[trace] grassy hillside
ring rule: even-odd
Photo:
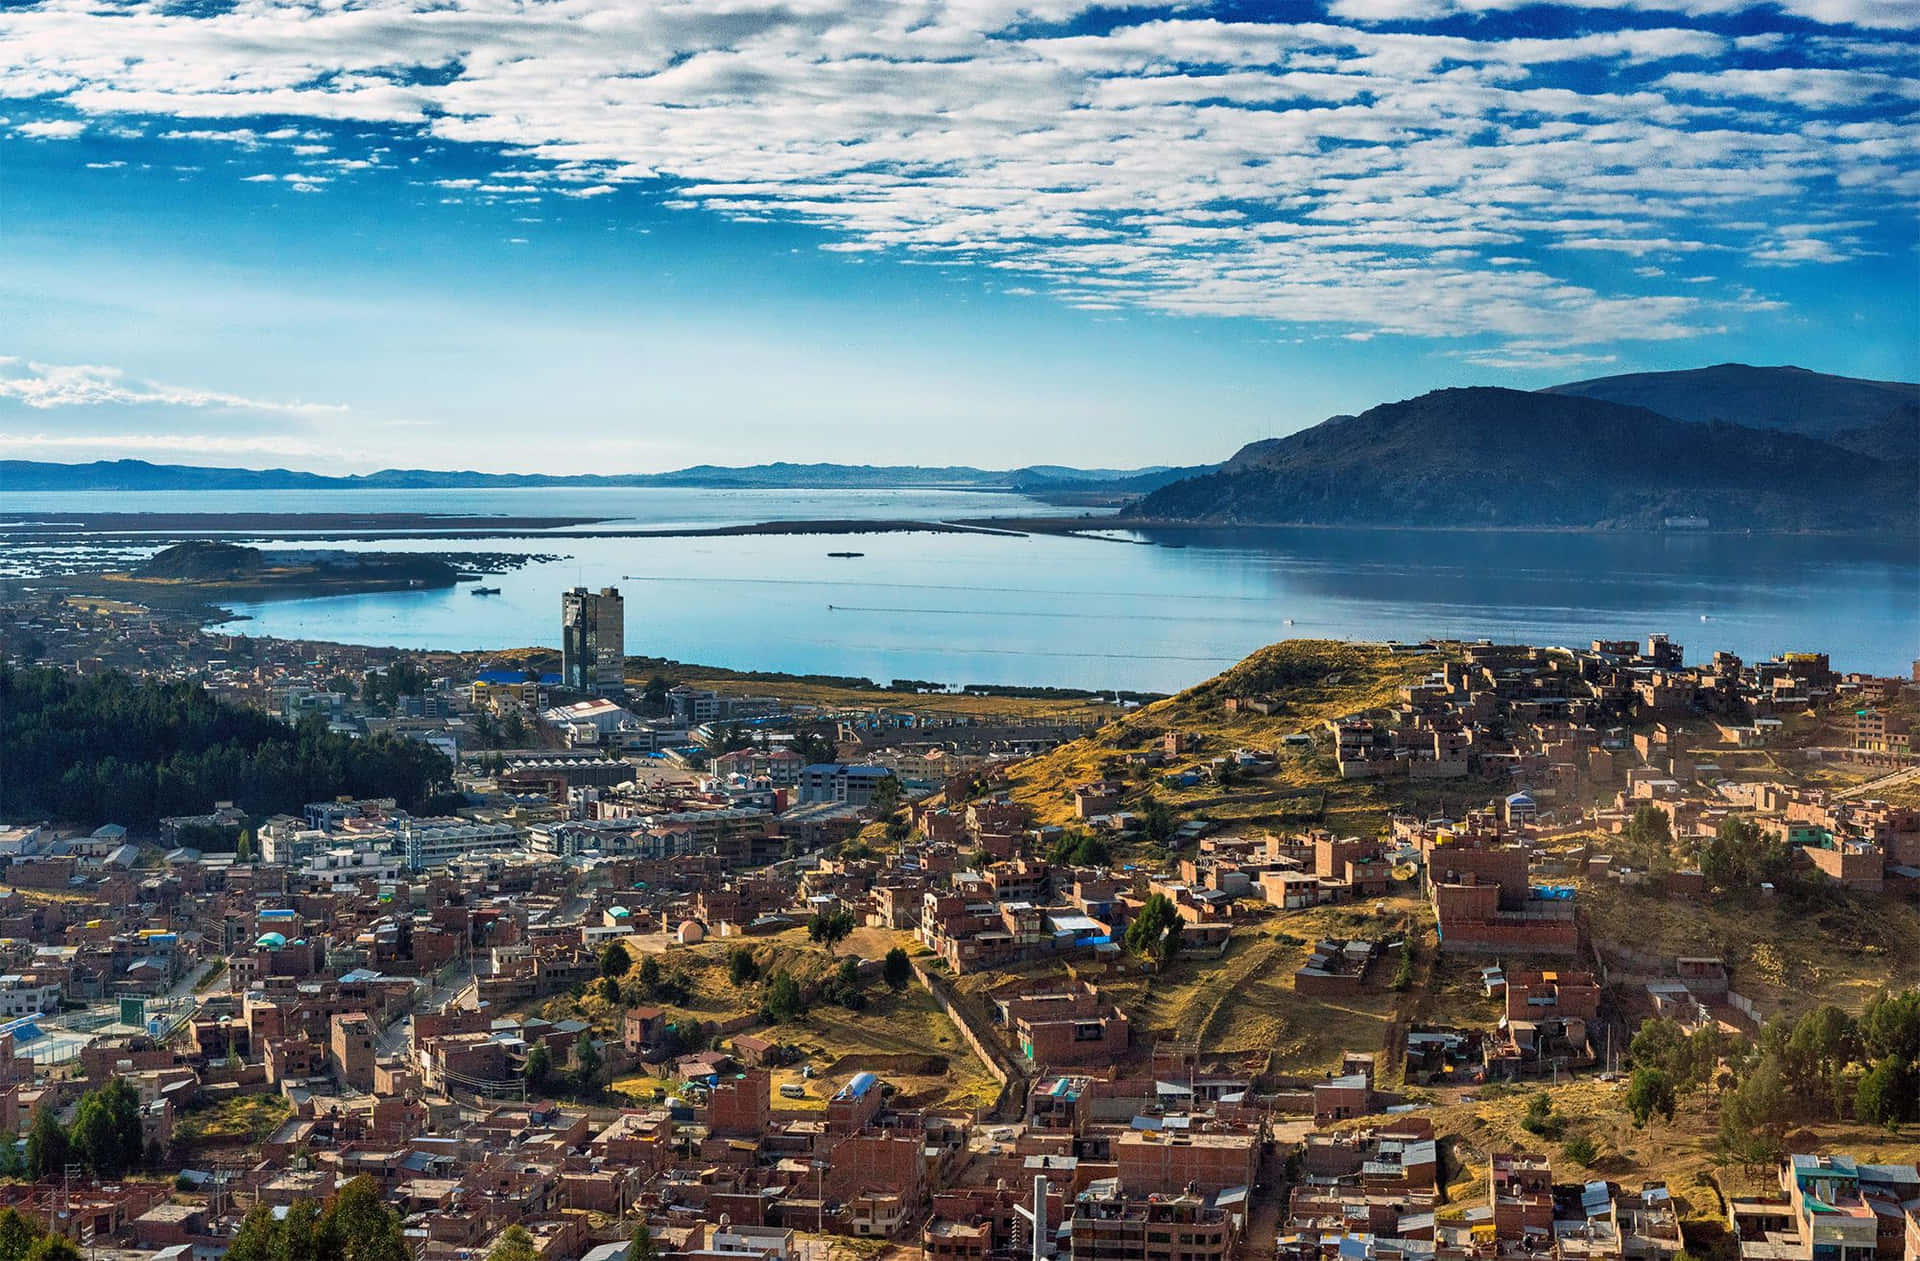
[[[772,1026],[751,1025],[752,1032],[798,1047],[805,1059],[775,1073],[772,1089],[785,1082],[801,1082],[808,1096],[798,1101],[775,1096],[775,1107],[804,1109],[823,1106],[826,1095],[860,1070],[877,1071],[912,1106],[972,1109],[993,1102],[999,1086],[923,988],[915,984],[896,995],[876,980],[865,988],[870,1004],[859,1013],[819,1000],[800,1018]],[[665,1005],[671,1020],[689,1016],[711,1025],[757,1012],[761,1003],[761,983],[732,984],[727,957],[740,946],[752,952],[762,978],[783,971],[810,987],[829,976],[845,957],[879,957],[905,937],[875,929],[860,929],[833,954],[808,942],[804,930],[796,929],[746,941],[713,939],[695,946],[666,950],[659,935],[627,939],[630,956],[654,955],[666,976],[685,979],[689,992],[685,1003]],[[601,1034],[618,1037],[622,1005],[608,1003],[594,988],[582,996],[550,999],[541,1012],[550,1019],[574,1016],[590,1021]],[[649,1098],[660,1079],[636,1072],[613,1083],[614,1090]],[[800,1065],[811,1066],[818,1078],[803,1082]]]
[[[1137,809],[1151,796],[1186,814],[1202,812],[1231,829],[1310,818],[1347,831],[1370,831],[1382,825],[1389,810],[1413,798],[1410,785],[1342,783],[1325,751],[1286,751],[1273,774],[1224,785],[1171,790],[1158,781],[1168,773],[1201,765],[1240,746],[1273,751],[1286,735],[1312,730],[1326,720],[1395,701],[1400,689],[1438,668],[1434,655],[1393,655],[1383,647],[1326,640],[1290,640],[1263,648],[1222,674],[1173,697],[1148,705],[1084,738],[1014,767],[1011,776],[1012,797],[1031,806],[1042,823],[1073,823],[1072,788],[1103,776],[1129,779],[1128,807]],[[1126,755],[1160,747],[1161,736],[1173,729],[1198,738],[1197,748],[1149,774],[1126,763]],[[1226,712],[1227,698],[1272,695],[1281,705],[1270,715]],[[1456,801],[1465,789],[1451,789]]]

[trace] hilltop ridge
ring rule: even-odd
[[[1571,394],[1474,387],[1441,390],[1326,421],[1292,435],[1249,443],[1215,472],[1173,483],[1138,500],[1128,515],[1155,520],[1255,524],[1658,529],[1676,519],[1737,529],[1911,531],[1916,525],[1914,470],[1903,462],[1872,458],[1804,434],[1717,421],[1678,420],[1641,407]]]

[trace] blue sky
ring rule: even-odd
[[[0,457],[117,458],[348,470],[394,465],[614,472],[777,459],[918,463],[1123,465],[1217,460],[1245,442],[1446,384],[1537,386],[1591,375],[1741,360],[1884,378],[1919,378],[1920,7],[1903,0],[1613,0],[1577,8],[1487,0],[1310,0],[1234,5],[712,0],[637,5],[619,0],[50,0],[0,9]]]

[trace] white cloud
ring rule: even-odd
[[[32,121],[16,124],[13,129],[18,134],[37,139],[70,139],[78,136],[86,131],[87,125],[84,120],[61,119]]]
[[[144,454],[169,453],[185,456],[226,455],[272,455],[290,458],[338,460],[343,455],[337,444],[326,444],[274,436],[246,436],[196,433],[170,434],[125,434],[17,433],[0,431],[0,449],[19,457],[36,455],[63,456],[92,452],[117,455],[133,452]]]
[[[350,6],[251,0],[213,16],[185,16],[157,0],[126,0],[107,15],[84,0],[46,0],[0,13],[0,96],[45,98],[101,118],[143,114],[180,122],[167,136],[288,150],[297,159],[331,147],[337,172],[372,164],[362,122],[408,128],[438,144],[492,145],[507,156],[483,177],[417,176],[458,201],[608,197],[619,185],[671,178],[673,206],[748,221],[790,220],[822,228],[821,248],[854,263],[879,252],[926,264],[975,263],[1081,309],[1265,318],[1324,335],[1396,333],[1445,339],[1471,328],[1508,339],[1514,360],[1631,338],[1669,340],[1701,334],[1718,318],[1696,292],[1646,267],[1607,292],[1557,271],[1582,252],[1664,257],[1748,247],[1738,221],[1772,222],[1808,202],[1890,210],[1915,181],[1913,86],[1902,52],[1841,31],[1826,39],[1743,34],[1740,49],[1803,63],[1763,70],[1728,67],[1736,41],[1684,19],[1755,8],[1744,0],[1603,0],[1587,10],[1644,9],[1666,24],[1609,31],[1599,19],[1567,38],[1502,39],[1375,29],[1370,23],[1515,8],[1522,0],[1332,0],[1333,21],[1283,24],[1152,18],[1072,36],[1050,26],[1084,10],[1079,0],[884,3],[880,0],[665,0],[641,6],[602,0],[365,0]],[[1920,25],[1920,7],[1902,0],[1783,0],[1782,9],[1823,22],[1882,28]],[[1763,241],[1756,262],[1815,266],[1859,253],[1856,237],[1830,232]],[[1851,108],[1873,101],[1883,117],[1807,122],[1793,111]],[[318,192],[326,175],[246,175]],[[307,121],[261,134],[245,124],[269,113]]]
[[[340,405],[260,400],[221,392],[165,385],[129,379],[119,369],[97,365],[55,365],[0,355],[0,399],[10,399],[36,410],[96,406],[140,406],[234,411],[306,419],[342,414],[348,409]]]

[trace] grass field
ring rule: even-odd
[[[864,689],[811,680],[763,679],[709,667],[675,666],[667,677],[730,695],[775,695],[792,704],[862,709],[888,708],[986,718],[1037,718],[1046,720],[1100,722],[1122,713],[1118,706],[1092,698],[1061,698],[919,693],[885,688]],[[635,680],[643,687],[647,679]]]
[[[277,1094],[237,1096],[183,1111],[175,1128],[175,1138],[189,1145],[208,1144],[260,1143],[277,1129],[291,1113],[291,1105],[285,1097]]]
[[[1634,1188],[1644,1181],[1664,1180],[1674,1194],[1689,1235],[1716,1236],[1726,1218],[1722,1196],[1777,1190],[1772,1168],[1750,1168],[1726,1160],[1717,1152],[1718,1115],[1702,1094],[1685,1098],[1672,1123],[1657,1118],[1645,1129],[1636,1129],[1624,1105],[1625,1083],[1584,1078],[1556,1086],[1531,1084],[1471,1092],[1471,1101],[1448,1102],[1430,1112],[1438,1135],[1453,1139],[1452,1152],[1465,1168],[1457,1186],[1468,1190],[1466,1199],[1484,1199],[1487,1158],[1494,1152],[1524,1150],[1550,1156],[1558,1182],[1600,1176]],[[1803,1127],[1787,1136],[1791,1150],[1844,1152],[1872,1162],[1912,1162],[1920,1158],[1920,1130],[1891,1135],[1883,1128],[1837,1123]],[[1544,1089],[1564,1127],[1552,1138],[1530,1133],[1520,1125],[1530,1100]],[[1591,1167],[1584,1169],[1563,1155],[1560,1147],[1575,1134],[1592,1138],[1599,1153]]]
[[[1135,1053],[1144,1056],[1161,1036],[1199,1044],[1202,1054],[1262,1058],[1265,1072],[1304,1076],[1338,1066],[1343,1052],[1391,1053],[1390,1031],[1420,1007],[1419,1018],[1440,1023],[1483,1023],[1495,1018],[1495,1008],[1480,993],[1475,973],[1460,967],[1449,982],[1396,994],[1391,987],[1400,955],[1390,951],[1375,963],[1362,994],[1322,999],[1294,991],[1293,974],[1308,958],[1313,941],[1323,937],[1391,939],[1410,929],[1425,943],[1431,943],[1431,915],[1422,899],[1398,894],[1378,901],[1386,913],[1376,913],[1374,903],[1273,913],[1236,928],[1225,955],[1182,958],[1155,976],[1134,965],[1122,974],[1096,978],[1100,991],[1128,1013]],[[958,989],[981,1000],[1008,981],[1008,971],[963,976]],[[1016,970],[1026,979],[1068,975],[1063,965],[1045,965]],[[1435,965],[1429,944],[1418,953],[1423,982]]]
[[[1284,736],[1312,730],[1328,719],[1391,703],[1402,687],[1429,674],[1438,664],[1434,656],[1394,656],[1381,647],[1299,639],[1272,645],[1211,680],[1167,700],[1156,702],[1086,737],[1016,766],[1010,775],[1013,797],[1030,805],[1042,823],[1072,824],[1072,787],[1101,777],[1132,778],[1128,804],[1136,807],[1151,794],[1178,810],[1192,811],[1216,796],[1260,794],[1263,800],[1206,806],[1207,816],[1243,828],[1310,818],[1348,832],[1373,832],[1414,790],[1405,783],[1373,784],[1339,780],[1330,758],[1322,752],[1287,751],[1271,775],[1244,779],[1225,788],[1206,783],[1187,789],[1171,789],[1158,781],[1168,773],[1201,765],[1238,747],[1274,750]],[[1154,748],[1169,729],[1196,737],[1196,747],[1146,777],[1127,765],[1125,756]],[[1249,712],[1230,714],[1223,707],[1227,698],[1267,694],[1285,698],[1270,716]]]
[[[870,1004],[858,1013],[828,1002],[816,1002],[801,1019],[773,1026],[752,1026],[752,1032],[800,1048],[805,1059],[775,1073],[774,1090],[783,1082],[799,1082],[802,1063],[819,1075],[803,1084],[809,1097],[798,1101],[775,1096],[776,1108],[824,1107],[825,1096],[857,1071],[875,1070],[914,1106],[973,1108],[993,1102],[999,1086],[923,988],[916,984],[896,995],[876,980],[865,988]],[[906,938],[883,930],[861,928],[830,954],[809,942],[802,928],[746,940],[714,940],[656,955],[664,975],[685,979],[689,993],[684,1003],[666,1005],[671,1018],[692,1017],[712,1024],[758,1011],[761,1001],[761,982],[733,985],[727,961],[733,948],[750,949],[762,978],[782,971],[809,985],[828,976],[848,957],[878,958]],[[579,998],[551,1000],[544,1015],[579,1015],[604,1033],[614,1033],[621,1010],[595,992]],[[612,1082],[613,1089],[650,1097],[659,1079],[636,1075]]]
[[[758,1031],[763,1035],[800,1047],[817,1078],[803,1082],[797,1064],[775,1073],[775,1090],[783,1082],[800,1082],[809,1093],[806,1101],[775,1098],[776,1107],[823,1107],[826,1096],[857,1072],[870,1069],[896,1088],[902,1106],[945,1108],[977,1108],[993,1103],[1000,1087],[924,989],[915,984],[897,996],[879,987],[867,1009],[857,1012],[826,1004],[815,1005],[802,1019]]]
[[[1826,1001],[1856,1011],[1878,990],[1920,985],[1920,908],[1895,899],[1839,896],[1811,913],[1773,901],[1681,903],[1628,891],[1610,881],[1584,881],[1579,890],[1595,939],[1663,956],[1702,955],[1723,957],[1731,970],[1733,989],[1755,1001],[1768,1016],[1783,1011],[1797,1013]]]

